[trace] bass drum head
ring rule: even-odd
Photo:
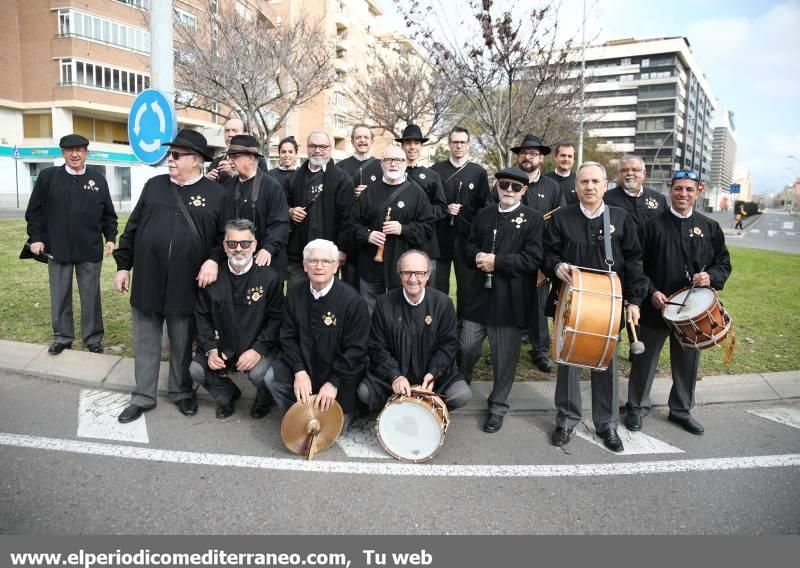
[[[668,304],[664,307],[663,317],[671,321],[692,319],[708,310],[713,306],[715,294],[714,291],[708,288],[695,288],[685,305],[678,314],[680,306]],[[679,304],[683,303],[689,293],[688,289],[677,293],[670,298],[669,301]]]
[[[379,440],[386,451],[393,456],[401,460],[415,462],[425,461],[431,458],[439,449],[443,441],[442,424],[432,412],[428,406],[421,402],[413,399],[407,399],[397,402],[390,402],[379,415],[377,428]]]

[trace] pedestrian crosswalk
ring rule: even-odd
[[[620,452],[613,452],[605,447],[603,440],[597,435],[593,426],[584,422],[575,427],[575,435],[580,438],[613,454],[620,455],[659,454],[682,453],[685,451],[665,442],[642,432],[633,432],[629,430],[622,424],[619,425],[617,431],[624,445],[624,451]]]
[[[130,400],[130,394],[108,391],[83,389],[80,393],[79,398],[77,438],[93,438],[145,444],[149,443],[146,419],[145,415],[130,424],[122,424],[116,419],[128,404]]]

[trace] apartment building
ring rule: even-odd
[[[712,211],[727,210],[731,207],[736,195],[731,196],[728,189],[733,181],[736,159],[737,143],[735,137],[735,126],[733,118],[733,113],[721,108],[716,114],[712,124],[713,130],[712,156],[710,177],[705,184],[705,190],[701,197],[703,209]]]

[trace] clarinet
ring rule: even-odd
[[[378,248],[376,253],[373,259],[375,262],[382,263],[384,262],[384,245],[380,245]],[[391,214],[391,207],[388,207],[386,215],[384,221],[387,222],[391,221],[390,212]]]
[[[485,277],[484,288],[487,289],[493,289],[493,272],[488,272]],[[496,227],[493,231],[492,245],[490,254],[494,254],[495,250],[496,242],[496,236],[497,230]]]
[[[455,203],[458,203],[459,198],[462,185],[463,181],[459,181],[459,184],[455,198]],[[456,217],[458,215],[451,215],[449,221],[449,226],[453,227],[454,225],[455,227]]]

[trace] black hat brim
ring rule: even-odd
[[[199,147],[192,142],[186,139],[180,137],[176,137],[173,141],[161,144],[162,146],[175,147],[182,147],[190,149],[194,151],[204,158],[208,162],[213,161],[213,156],[210,155],[206,150]]]
[[[511,148],[512,153],[517,154],[523,149],[537,149],[545,156],[550,154],[552,150],[549,146],[539,145],[526,145],[522,146],[519,146]]]

